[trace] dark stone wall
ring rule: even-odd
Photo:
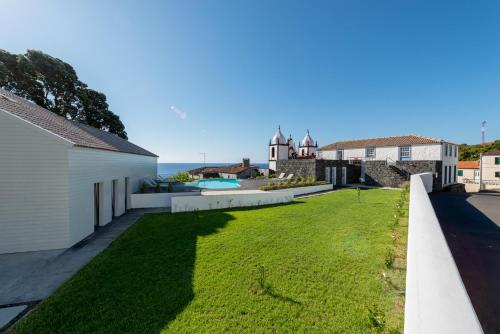
[[[349,161],[345,160],[319,160],[310,159],[306,160],[281,160],[277,161],[277,168],[276,175],[283,173],[287,175],[294,174],[294,177],[313,177],[317,180],[325,181],[325,167],[336,167],[337,171],[336,175],[337,179],[337,185],[341,185],[341,168],[346,166],[347,174],[346,178],[348,183],[358,183],[361,173],[361,169],[360,165],[349,164]]]
[[[434,190],[441,190],[441,181],[442,177],[441,173],[442,169],[442,162],[433,160],[424,160],[420,161],[397,161],[394,169],[387,165],[386,161],[365,161],[365,183],[368,185],[380,186],[397,187],[401,186],[405,182],[409,180],[408,175],[429,172],[433,173]],[[399,169],[402,173],[397,173]]]

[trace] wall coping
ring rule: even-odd
[[[433,179],[431,173],[411,175],[407,265],[405,315],[404,333],[408,334],[417,333],[483,333],[482,329],[459,273],[427,193],[429,191],[428,182]]]

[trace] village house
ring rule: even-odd
[[[91,234],[98,228],[110,222],[112,218],[123,214],[130,206],[130,194],[138,190],[144,177],[155,177],[157,173],[157,155],[113,134],[66,119],[0,88],[0,154],[1,159],[0,180],[0,253],[5,253],[65,248],[72,246]]]

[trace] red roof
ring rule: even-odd
[[[403,136],[398,136],[375,138],[355,140],[345,141],[341,141],[330,144],[322,147],[317,150],[321,151],[325,150],[344,149],[362,148],[371,147],[401,146],[406,145],[433,144],[438,144],[446,142],[440,139],[428,137],[417,135],[401,135]]]
[[[479,169],[479,161],[459,161],[458,164],[458,168],[461,169]]]

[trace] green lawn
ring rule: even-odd
[[[403,317],[406,235],[406,218],[401,219],[398,227],[393,225],[394,204],[400,197],[401,191],[379,190],[360,191],[360,202],[355,189],[295,201],[291,204],[258,208],[209,211],[194,213],[148,215],[128,230],[38,307],[32,314],[15,328],[14,333],[205,333],[231,332],[246,333],[320,332],[339,333],[402,332]],[[394,265],[387,267],[388,252],[392,249],[396,255]]]

